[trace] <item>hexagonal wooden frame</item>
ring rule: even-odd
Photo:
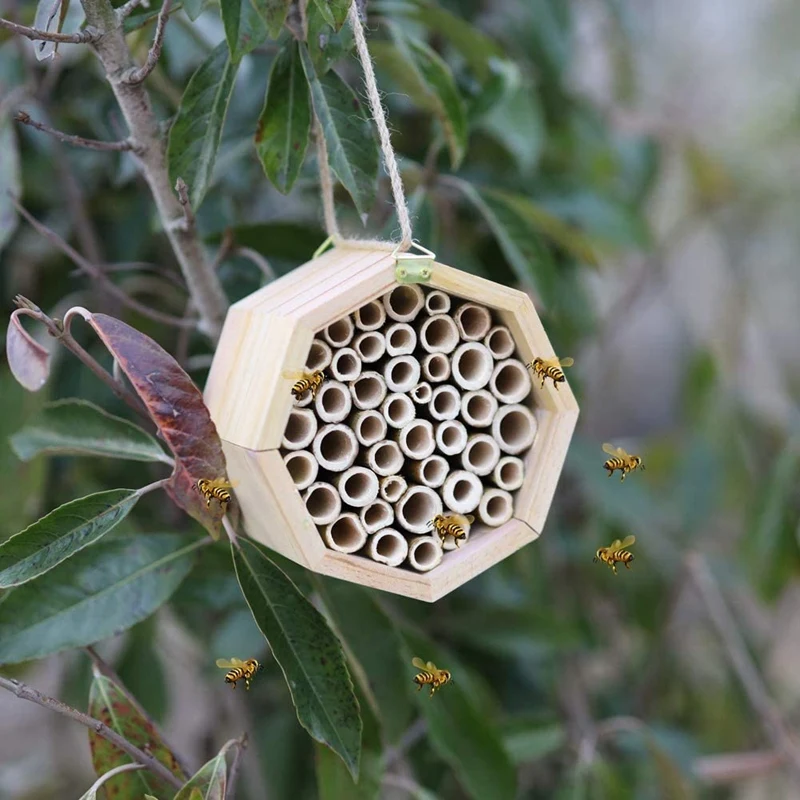
[[[526,457],[526,479],[515,495],[515,517],[496,530],[474,525],[468,546],[448,553],[443,562],[428,574],[378,564],[362,556],[343,554],[327,548],[291,479],[278,450],[294,400],[282,371],[303,369],[315,333],[396,286],[394,257],[388,250],[336,247],[235,304],[229,311],[206,386],[205,398],[222,440],[231,480],[237,483],[235,493],[243,511],[245,528],[251,537],[312,571],[426,601],[433,602],[540,536],[580,410],[567,383],[556,390],[550,381],[542,388],[533,381],[538,431],[533,445]],[[523,360],[554,353],[529,296],[521,292],[435,262],[429,287],[492,307],[510,330]]]

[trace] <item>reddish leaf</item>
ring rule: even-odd
[[[151,755],[182,781],[186,779],[175,757],[160,739],[151,723],[141,715],[114,683],[104,676],[96,675],[92,684],[90,695],[89,714],[103,722],[133,745]],[[163,780],[146,770],[122,773],[103,784],[108,800],[140,800],[146,792],[159,797],[173,797],[174,789]],[[93,766],[99,777],[120,764],[130,763],[132,758],[90,729],[89,738]]]
[[[125,323],[104,314],[84,315],[117,361],[143,402],[176,459],[176,465],[166,489],[177,505],[201,523],[216,538],[219,531],[222,510],[218,503],[212,501],[210,509],[195,487],[199,478],[215,479],[226,476],[226,463],[219,436],[203,400],[201,392],[171,355],[150,338]]]
[[[23,327],[19,317],[27,312],[23,309],[17,309],[12,313],[6,335],[6,350],[8,363],[12,373],[16,379],[25,389],[34,392],[42,388],[49,375],[50,367],[50,355],[47,349],[34,340]]]

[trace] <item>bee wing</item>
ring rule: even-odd
[[[618,455],[617,454],[618,448],[609,443],[604,443],[602,446],[602,450],[607,454],[614,456]]]
[[[243,662],[237,658],[233,658],[229,660],[225,659],[217,659],[215,663],[217,667],[224,669],[228,669],[243,666]]]
[[[296,381],[302,379],[306,374],[305,370],[299,369],[301,370],[284,370],[281,372],[281,376],[287,379]]]
[[[618,539],[613,541],[611,545],[606,549],[612,553],[616,552],[621,549],[622,545],[621,540]]]
[[[412,660],[412,665],[417,668],[427,672],[428,671],[425,663],[422,659],[418,657],[414,657]]]
[[[560,359],[556,359],[559,365],[563,367],[569,367],[574,365],[574,359],[570,357]]]
[[[474,523],[475,519],[476,518],[472,515],[466,515],[465,518],[468,524],[470,525]]]
[[[435,674],[439,672],[438,668],[433,664],[434,663],[429,661],[426,666],[427,670],[432,674]]]
[[[629,535],[622,541],[619,549],[624,549],[634,544],[636,539],[635,535]]]
[[[450,522],[461,526],[466,527],[470,525],[474,521],[474,517],[460,514],[453,514],[449,519]]]

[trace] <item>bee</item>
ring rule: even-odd
[[[629,454],[622,448],[617,448],[606,442],[602,447],[603,451],[612,456],[602,464],[607,471],[610,478],[615,470],[620,470],[621,474],[621,481],[624,481],[627,474],[638,468],[645,469],[642,459],[638,456]]]
[[[315,399],[317,391],[322,384],[326,377],[324,371],[320,370],[316,370],[311,372],[304,370],[286,370],[282,372],[282,377],[295,381],[291,388],[291,393],[296,399],[300,399],[306,392],[310,391],[312,399]]]
[[[558,391],[558,383],[565,382],[565,378],[562,367],[571,367],[575,361],[571,358],[566,358],[560,359],[556,357],[549,359],[543,359],[539,357],[526,364],[527,368],[531,369],[536,376],[541,378],[541,387],[544,386],[545,379],[550,378],[553,382],[554,386]]]
[[[235,690],[237,681],[244,679],[247,691],[250,687],[250,683],[257,671],[261,670],[261,666],[256,659],[249,659],[242,661],[236,657],[229,660],[223,659],[216,659],[216,666],[220,668],[229,670],[226,674],[224,679],[226,683],[230,683]]]
[[[412,665],[421,670],[418,674],[414,676],[413,680],[418,686],[418,692],[425,685],[429,684],[431,686],[430,697],[440,688],[452,680],[450,670],[439,670],[431,661],[426,663],[421,659],[415,656],[412,660]]]
[[[206,500],[207,508],[210,508],[211,500],[216,499],[219,503],[224,514],[231,500],[231,494],[229,490],[236,485],[223,478],[219,478],[211,480],[202,478],[197,480],[197,488]]]
[[[460,547],[460,540],[465,540],[469,531],[471,525],[474,521],[474,516],[468,515],[453,514],[446,516],[438,513],[428,524],[428,527],[433,529],[440,537],[443,546],[448,536],[452,536],[457,547]]]
[[[593,562],[600,561],[609,565],[614,573],[617,574],[616,562],[625,564],[626,569],[630,569],[630,564],[634,559],[634,555],[625,549],[634,544],[636,536],[630,535],[621,541],[617,538],[609,547],[599,548],[596,552]]]

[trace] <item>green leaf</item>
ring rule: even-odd
[[[345,26],[336,32],[332,22],[320,11],[320,6],[325,7],[325,0],[320,0],[320,5],[310,4],[307,11],[307,22],[308,26],[307,45],[315,70],[318,75],[324,74],[338,61],[350,52],[354,45],[353,33],[350,26]]]
[[[327,147],[331,168],[351,196],[363,220],[374,202],[377,185],[378,165],[378,148],[370,120],[366,115],[359,99],[346,83],[333,71],[328,72],[319,79],[316,74],[308,50],[301,44],[300,53],[303,67],[310,87],[313,106],[320,123]]]
[[[258,627],[269,643],[274,657],[284,673],[300,722],[313,738],[334,750],[343,760],[355,780],[358,775],[362,724],[358,705],[339,641],[331,631],[321,614],[306,599],[287,576],[269,558],[260,546],[247,540],[240,540],[240,548],[233,548],[233,560],[240,586]]]
[[[257,152],[266,174],[278,190],[285,194],[290,191],[297,178],[305,158],[311,127],[311,111],[308,86],[299,58],[298,44],[293,40],[281,49],[272,66],[263,109],[259,121],[255,140]]]
[[[268,32],[264,17],[263,0],[221,0],[220,9],[231,59],[237,65],[242,57],[264,42],[268,36]]]
[[[520,86],[503,96],[480,123],[480,127],[487,131],[508,150],[524,173],[529,173],[536,165],[546,141],[547,134],[543,113],[534,89],[528,86]]]
[[[207,0],[184,0],[183,7],[187,15],[191,21],[195,21],[203,11],[206,4]]]
[[[276,39],[279,35],[285,22],[288,11],[291,4],[291,0],[252,0],[265,20],[270,37]]]
[[[109,678],[96,673],[90,690],[89,715],[100,720],[133,745],[146,751],[180,779],[185,777],[173,753],[167,748],[150,722],[143,717],[121,689]],[[158,796],[169,797],[173,792],[172,787],[162,779],[146,770],[122,773],[113,777],[104,784],[105,796],[119,800],[138,800],[145,793],[154,793]],[[94,770],[100,776],[118,766],[132,762],[131,757],[92,730],[88,730],[89,740]]]
[[[47,572],[108,533],[127,516],[141,496],[137,490],[118,489],[101,492],[71,501],[57,508],[21,532],[13,536],[0,546],[0,589],[21,585]]]
[[[351,0],[314,0],[314,4],[327,23],[333,27],[335,31],[339,31],[346,21],[351,3]]]
[[[407,675],[410,683],[414,673],[410,663],[412,654],[434,662],[439,667],[453,671],[453,681],[431,698],[423,692],[414,692],[417,705],[428,725],[428,734],[433,747],[454,770],[462,786],[471,797],[480,800],[490,797],[494,800],[513,800],[516,795],[516,775],[509,756],[503,746],[501,736],[492,723],[474,704],[471,696],[459,681],[459,674],[450,663],[446,653],[420,634],[405,632],[408,662]]]
[[[201,204],[211,179],[227,110],[234,85],[237,66],[230,59],[226,46],[222,43],[216,47],[192,76],[182,97],[180,106],[169,133],[167,155],[172,186],[181,177],[189,188],[192,207],[196,212]],[[249,7],[249,0],[240,1]]]
[[[516,725],[511,729],[504,732],[503,739],[504,745],[513,763],[517,766],[542,759],[562,748],[567,744],[567,732],[561,723],[539,724],[525,723]]]
[[[153,719],[160,723],[165,719],[169,704],[168,691],[160,654],[157,650],[156,635],[156,627],[157,617],[154,615],[133,627],[126,637],[124,649],[115,664],[117,674],[128,693],[134,697]]]
[[[10,118],[6,116],[0,116],[0,151],[3,155],[0,165],[0,253],[11,238],[18,224],[17,212],[12,202],[12,198],[19,198],[22,190],[21,185],[21,172],[20,159],[17,140]]]
[[[12,590],[0,597],[0,665],[39,658],[66,649],[89,645],[129,628],[147,617],[167,601],[191,568],[193,562],[192,553],[204,542],[176,535],[152,534],[116,538],[103,542],[76,555],[37,580]]]
[[[27,421],[24,427],[10,438],[11,447],[21,460],[28,461],[40,454],[81,454],[106,456],[138,461],[160,461],[171,465],[172,459],[166,455],[156,440],[142,429],[126,420],[108,413],[101,408],[87,401],[76,399],[68,399],[46,404],[37,415]]]
[[[173,800],[225,800],[227,771],[226,752],[236,742],[232,740],[225,744],[218,754],[201,767],[199,771],[178,791]]]

